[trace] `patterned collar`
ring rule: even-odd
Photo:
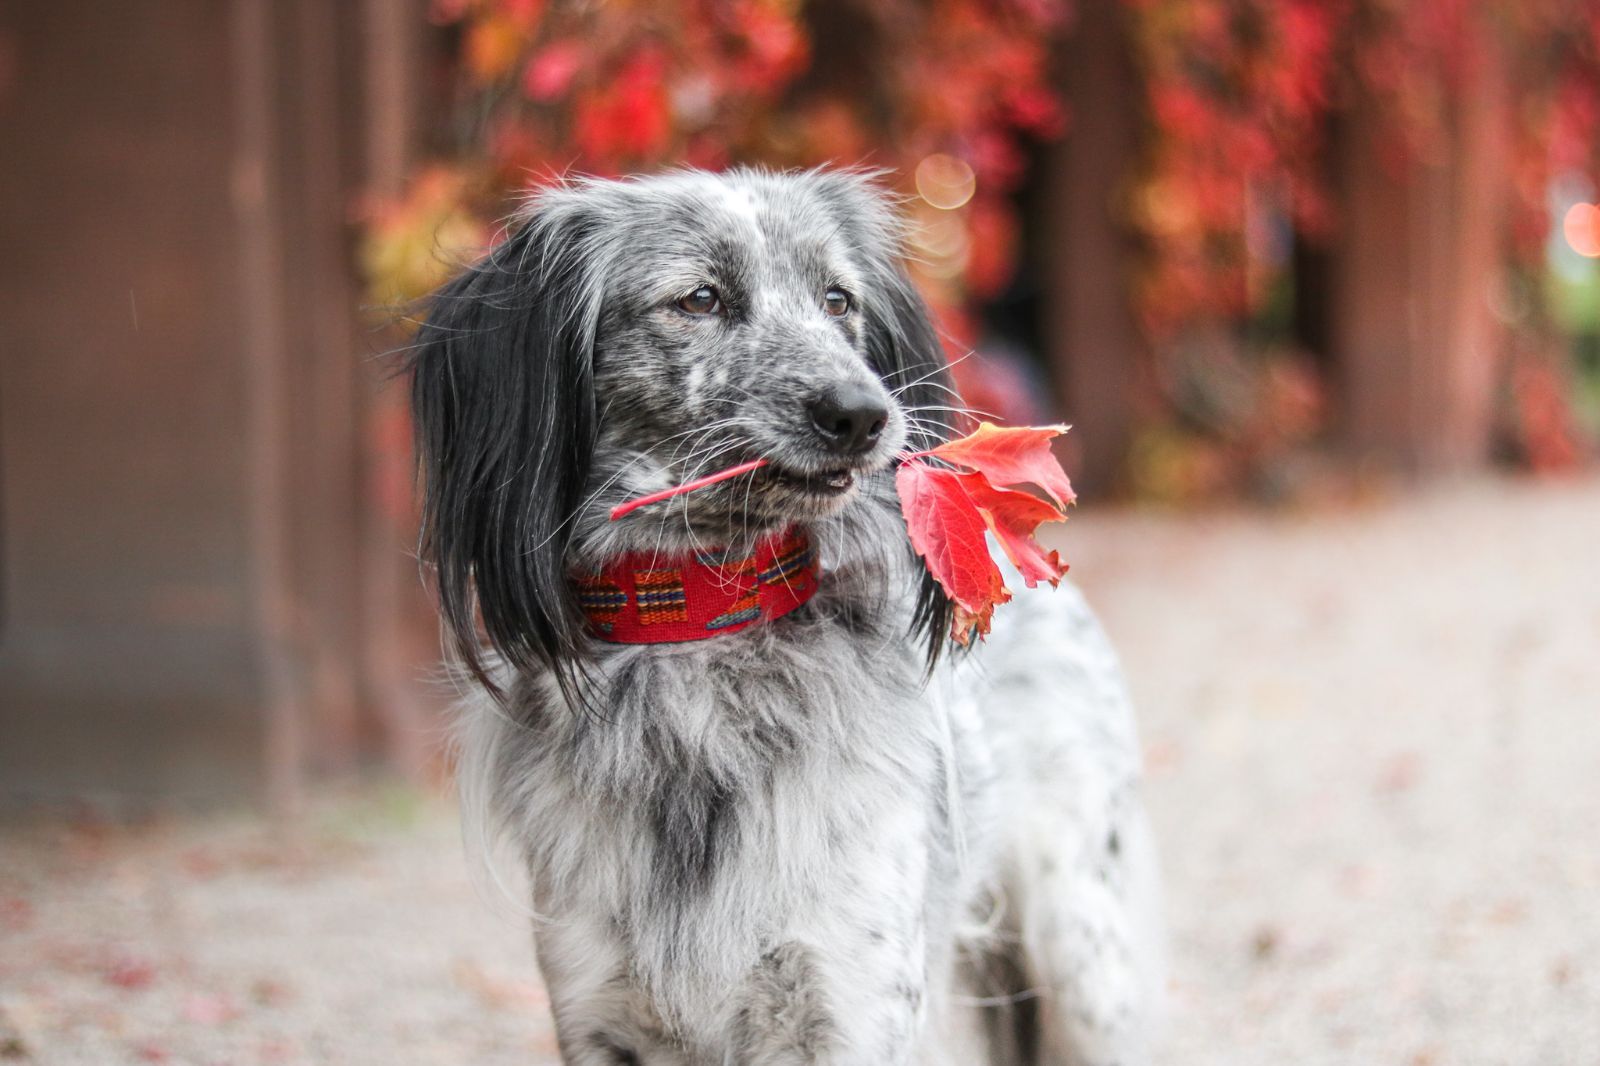
[[[581,605],[595,636],[607,642],[635,644],[688,642],[733,633],[765,620],[780,618],[807,602],[818,588],[817,554],[804,532],[793,528],[759,541],[751,555],[730,559],[726,552],[697,552],[686,558],[657,558],[648,553],[627,554],[592,572],[575,575]]]

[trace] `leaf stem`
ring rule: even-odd
[[[659,502],[751,472],[768,465],[769,459],[758,458],[672,487],[627,501],[614,507],[610,512],[610,519],[615,522],[638,508]]]

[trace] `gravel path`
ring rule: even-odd
[[[1068,531],[1069,557],[1124,655],[1141,709],[1150,770],[1149,798],[1164,851],[1173,934],[1174,1016],[1165,1062],[1187,1065],[1593,1066],[1600,1061],[1600,507],[1600,481],[1561,484],[1479,483],[1371,509],[1284,517],[1082,514]],[[0,827],[0,1061],[111,1066],[124,1063],[546,1066],[555,1059],[524,924],[494,890],[471,883],[447,804],[407,791],[329,795],[292,835],[242,815],[109,824],[85,817]]]

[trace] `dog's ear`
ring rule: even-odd
[[[887,193],[874,175],[851,171],[816,171],[843,218],[842,225],[850,232],[852,249],[861,257],[867,291],[862,296],[868,354],[881,378],[912,418],[908,446],[912,451],[930,448],[953,435],[953,412],[962,405],[953,387],[944,350],[925,304],[906,272],[903,254],[903,224]],[[953,604],[924,567],[912,626],[927,642],[930,671],[948,642],[953,616]]]
[[[582,639],[580,618],[564,568],[572,521],[589,469],[597,430],[592,364],[603,289],[580,191],[564,190],[537,200],[518,228],[484,258],[431,296],[410,359],[416,454],[424,485],[420,554],[435,570],[441,613],[454,649],[475,678],[499,699],[505,696],[491,672],[482,637],[506,664],[522,670],[540,666],[554,670],[568,693]]]

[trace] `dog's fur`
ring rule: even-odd
[[[1138,1064],[1146,1061],[1160,983],[1154,861],[1137,797],[1137,743],[1114,656],[1075,590],[1020,592],[978,653],[943,656],[952,609],[910,551],[888,470],[896,454],[946,436],[952,402],[937,337],[900,265],[897,217],[870,176],[833,170],[780,175],[750,170],[569,183],[537,194],[499,247],[435,296],[413,352],[413,391],[425,493],[423,555],[435,568],[446,630],[481,691],[464,714],[460,771],[469,811],[480,808],[515,844],[531,875],[537,946],[566,1062],[583,1066],[755,1064]],[[682,645],[604,645],[587,636],[568,575],[631,550],[678,556],[709,544],[743,548],[793,522],[808,529],[822,556],[821,592],[794,614],[735,634]],[[880,395],[889,417],[875,446],[848,461],[857,482],[843,497],[808,491],[795,477],[839,469],[805,413],[818,393],[846,384]],[[772,459],[770,469],[608,521],[613,504],[756,455]],[[678,302],[708,284],[721,294],[719,313],[689,314]],[[823,310],[830,288],[849,294],[845,315]]]

